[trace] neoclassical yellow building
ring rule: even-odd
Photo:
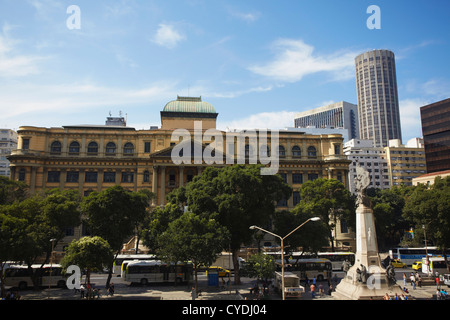
[[[178,164],[174,163],[171,154],[179,140],[174,140],[172,135],[176,129],[183,129],[194,136],[195,124],[201,123],[202,133],[215,129],[218,114],[212,105],[204,101],[199,97],[178,97],[166,104],[161,113],[161,128],[152,127],[148,130],[139,130],[126,126],[125,119],[118,117],[109,117],[104,125],[75,125],[52,128],[21,126],[18,131],[18,148],[8,157],[11,167],[11,179],[23,181],[29,185],[31,192],[54,188],[69,189],[78,189],[84,196],[95,190],[99,191],[115,185],[120,185],[130,190],[148,189],[156,194],[155,205],[163,205],[167,194],[174,189],[187,183],[209,165],[224,166],[231,163],[209,164],[204,161]],[[312,135],[296,130],[277,130],[279,142],[278,150],[270,150],[273,131],[268,130],[268,153],[276,152],[279,160],[278,172],[294,190],[292,197],[281,201],[278,205],[280,209],[292,209],[300,199],[298,188],[306,181],[318,178],[333,178],[342,181],[348,188],[348,169],[350,161],[343,154],[343,137],[337,134]],[[336,245],[353,243],[353,235],[338,228]],[[252,150],[247,143],[244,150],[236,146],[234,154],[238,159],[239,150],[243,150],[247,159]],[[211,143],[212,139],[200,141],[202,150]],[[230,141],[226,141],[224,148],[229,147]],[[215,130],[222,133],[225,138],[226,132]],[[227,152],[223,149],[224,158]]]

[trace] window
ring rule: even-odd
[[[104,172],[103,177],[103,182],[110,182],[114,183],[115,182],[116,174],[115,172],[111,172],[107,171],[109,172]]]
[[[334,144],[334,151],[335,155],[339,155],[340,153],[340,144]]]
[[[124,147],[123,153],[126,155],[132,155],[134,152],[134,145],[131,143],[129,142],[125,144]]]
[[[345,219],[341,219],[340,221],[340,225],[341,233],[348,233],[348,227],[347,223]]]
[[[71,142],[69,146],[69,153],[72,154],[79,154],[80,150],[80,144],[78,142],[74,141],[75,142]]]
[[[134,173],[132,172],[122,172],[122,179],[121,181],[125,183],[132,183],[134,180]]]
[[[98,144],[95,142],[90,142],[88,145],[87,153],[90,155],[96,155],[98,152]]]
[[[66,175],[66,182],[72,182],[77,183],[79,180],[79,172],[73,171],[68,171]]]
[[[22,139],[22,150],[29,150],[30,143],[30,139]]]
[[[282,207],[287,207],[288,205],[287,200],[283,195],[283,198],[278,202],[277,206]]]
[[[151,151],[151,142],[145,142],[144,145],[144,152],[146,153],[150,153]]]
[[[260,157],[266,157],[264,158],[270,157],[270,148],[266,145],[262,145],[260,148]]]
[[[109,142],[108,144],[107,142],[106,149],[106,155],[115,155],[116,151],[116,147],[115,143],[111,142]]]
[[[296,146],[295,145],[292,149],[292,155],[295,157],[300,157],[301,155],[301,151],[300,147]]]
[[[310,157],[314,157],[318,156],[316,154],[316,148],[313,146],[309,146],[307,150],[309,158]]]
[[[285,183],[287,182],[287,177],[286,173],[279,173],[280,176]]]
[[[85,182],[87,182],[96,183],[97,181],[98,174],[97,172],[87,171],[89,172],[85,172]]]
[[[187,182],[191,182],[193,180],[194,174],[193,176],[193,172],[192,170],[188,170],[187,173]]]
[[[26,170],[23,168],[19,170],[18,181],[25,181],[26,175]]]
[[[299,184],[303,183],[303,175],[301,174],[295,173],[297,174],[293,174],[292,179],[293,177],[293,184]]]
[[[144,170],[143,177],[143,182],[150,182],[150,174],[148,170],[146,170],[145,172]]]
[[[49,171],[48,173],[47,182],[60,182],[60,172],[58,171]]]
[[[279,145],[278,150],[278,155],[281,157],[285,157],[285,150],[284,146]]]
[[[55,141],[53,142],[52,143],[50,148],[50,152],[56,154],[60,154],[61,152],[61,143],[59,141]]]
[[[174,187],[176,184],[176,175],[174,170],[170,170],[169,175],[169,187]]]
[[[311,173],[309,174],[308,175],[308,180],[312,181],[318,179],[318,174],[316,173]]]
[[[299,203],[301,199],[300,194],[299,192],[293,192],[293,205],[295,206]]]

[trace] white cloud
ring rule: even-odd
[[[347,80],[354,77],[354,59],[358,52],[344,51],[339,51],[329,55],[323,56],[314,54],[314,47],[305,43],[301,40],[285,39],[279,39],[273,43],[272,47],[278,53],[274,60],[264,65],[255,65],[250,67],[249,70],[257,74],[278,80],[289,82],[295,82],[300,80],[307,75],[319,72],[331,72],[333,80]]]
[[[12,28],[9,24],[5,23],[0,34],[0,78],[15,77],[21,77],[37,73],[39,72],[38,63],[46,58],[44,57],[18,54],[16,48],[17,44],[21,41],[12,38],[10,35]]]
[[[416,137],[422,137],[421,124],[420,111],[420,107],[432,103],[430,101],[418,98],[413,98],[409,99],[399,100],[400,119],[402,130],[402,137],[403,142],[407,142],[406,141]]]
[[[185,40],[185,36],[176,30],[174,26],[166,24],[159,24],[159,27],[155,35],[152,40],[155,43],[161,46],[171,49],[177,46],[179,42]]]
[[[237,120],[227,121],[218,123],[217,128],[223,130],[232,130],[234,129],[238,130],[249,129],[283,129],[286,127],[294,127],[294,117],[296,112],[282,111],[278,111],[276,112],[265,112],[256,114]]]
[[[261,13],[259,12],[249,12],[247,13],[234,10],[230,10],[230,14],[234,17],[238,19],[242,20],[249,23],[257,21],[261,15]]]

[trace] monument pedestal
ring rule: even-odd
[[[373,212],[371,208],[361,202],[356,211],[356,244],[357,248],[355,256],[355,263],[348,271],[346,275],[341,281],[333,294],[336,299],[347,300],[383,299],[387,292],[392,298],[396,293],[399,297],[404,293],[398,284],[390,284],[386,270],[382,266],[378,251]]]

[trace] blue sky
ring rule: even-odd
[[[298,1],[274,0],[169,0],[163,1],[135,0],[0,0],[0,126],[16,129],[22,125],[53,127],[74,124],[103,124],[109,113],[127,115],[128,125],[140,129],[160,124],[160,112],[166,103],[179,96],[200,96],[216,108],[219,128],[282,128],[294,125],[293,114],[334,102],[345,101],[356,103],[354,56],[372,49],[390,49],[396,54],[397,79],[404,144],[410,138],[421,136],[419,107],[423,105],[450,97],[450,68],[448,60],[450,49],[450,2],[446,0],[419,1],[345,0]],[[365,12],[370,5],[377,5],[381,12],[381,29],[369,30],[365,22],[372,15]],[[66,13],[71,4],[80,7],[80,29],[68,29],[66,22],[72,12]]]

